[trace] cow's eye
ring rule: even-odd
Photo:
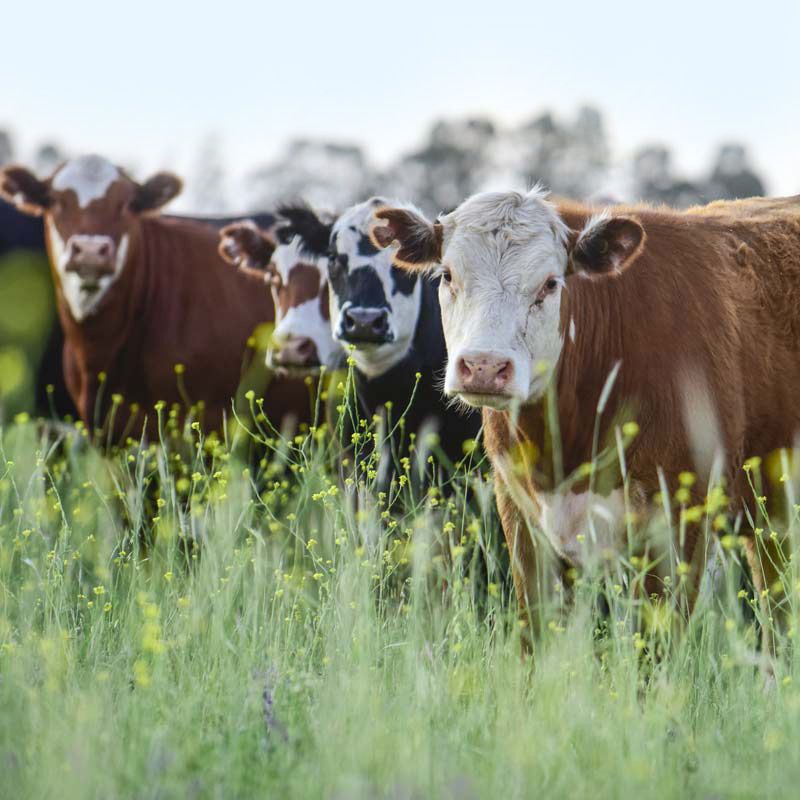
[[[544,282],[539,291],[533,304],[538,307],[542,305],[545,298],[556,290],[559,284],[559,280],[555,277],[550,277]]]
[[[451,284],[452,280],[452,274],[449,268],[443,268],[441,272],[441,278],[443,282],[447,284]]]

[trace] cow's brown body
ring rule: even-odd
[[[274,306],[259,277],[231,269],[217,254],[217,231],[202,223],[157,217],[142,218],[138,236],[132,239],[127,264],[113,290],[103,300],[96,314],[78,323],[73,318],[59,290],[58,277],[55,273],[59,313],[65,335],[64,360],[67,383],[85,425],[103,424],[115,394],[123,395],[124,403],[115,427],[119,431],[126,427],[130,403],[139,406],[139,421],[146,415],[148,436],[157,436],[156,402],[203,404],[202,423],[207,429],[217,429],[229,412],[248,357],[247,341],[259,324],[274,321]],[[277,379],[269,387],[264,410],[276,425],[289,416],[302,419],[308,416],[308,393],[301,382]],[[106,376],[101,407],[97,406],[100,373]]]
[[[754,499],[741,466],[747,457],[763,456],[793,445],[800,428],[800,197],[777,200],[756,200],[714,204],[682,213],[638,207],[614,209],[614,213],[634,216],[646,231],[646,246],[633,264],[616,276],[593,279],[581,274],[568,275],[561,314],[564,345],[555,380],[564,475],[568,475],[592,459],[594,420],[602,390],[616,363],[621,365],[600,424],[600,444],[614,442],[614,426],[635,419],[641,429],[626,451],[627,470],[633,503],[643,503],[660,490],[659,470],[671,492],[678,488],[681,472],[698,470],[702,479],[692,488],[693,502],[703,502],[706,489],[699,471],[696,435],[687,429],[687,407],[703,414],[711,406],[717,419],[700,420],[720,433],[712,438],[723,454],[722,473],[734,512]],[[520,535],[527,510],[512,498],[521,488],[536,508],[538,494],[555,488],[550,448],[545,431],[545,403],[524,407],[514,425],[511,412],[483,409],[487,450],[495,467],[498,503],[509,545],[517,555],[516,585],[523,606],[535,594],[536,551],[529,535]],[[557,209],[572,230],[580,230],[594,211],[564,202]],[[691,530],[679,556],[699,568],[698,528]],[[764,585],[765,578],[754,546],[750,548],[757,585]],[[519,461],[534,451],[545,456],[520,466]],[[585,492],[587,481],[583,480],[573,490]],[[623,480],[617,465],[615,479],[619,486]],[[515,463],[517,477],[508,477]]]
[[[44,216],[46,240],[65,340],[63,361],[67,385],[83,422],[90,428],[104,426],[107,440],[141,435],[143,422],[151,441],[160,433],[156,403],[195,408],[194,415],[206,429],[218,429],[231,406],[247,360],[252,359],[246,344],[259,324],[275,321],[275,308],[259,277],[230,269],[217,252],[218,233],[210,224],[186,219],[160,217],[160,209],[180,192],[182,182],[173,174],[160,172],[141,184],[101,156],[88,155],[69,160],[43,181],[22,166],[0,168],[0,194],[28,214]],[[301,382],[275,378],[270,384],[264,409],[273,424],[281,427],[290,418],[301,421],[309,417],[308,391]]]

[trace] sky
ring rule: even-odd
[[[346,2],[333,3],[141,0],[122,4],[93,0],[29,3],[13,0],[2,9],[0,126],[10,129],[24,158],[41,139],[56,141],[69,152],[97,152],[143,170],[167,167],[180,171],[189,169],[208,136],[218,138],[226,165],[235,172],[275,158],[287,139],[302,136],[363,144],[379,166],[418,144],[434,118],[486,114],[505,126],[518,123],[547,108],[568,118],[585,102],[603,111],[615,156],[623,159],[644,143],[666,142],[674,148],[678,168],[689,174],[707,168],[719,143],[733,139],[745,142],[772,195],[800,193],[800,71],[797,60],[800,4],[798,0],[750,2],[552,2]]]

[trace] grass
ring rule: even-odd
[[[756,666],[756,625],[739,598],[741,553],[733,536],[724,550],[724,579],[706,592],[689,627],[677,634],[666,606],[660,622],[641,628],[633,623],[641,611],[628,568],[618,564],[601,574],[579,576],[571,604],[554,591],[532,659],[520,659],[520,631],[486,465],[472,451],[446,492],[409,498],[409,484],[393,487],[398,496],[375,497],[366,490],[377,479],[373,460],[355,481],[335,478],[330,434],[322,425],[288,440],[263,427],[249,436],[233,425],[226,441],[206,439],[189,425],[181,430],[165,411],[164,447],[131,446],[106,456],[88,444],[84,431],[43,434],[41,424],[22,415],[0,432],[0,798],[210,797],[454,798],[487,797],[791,797],[800,781],[800,696],[791,639],[786,637],[774,684],[767,685]],[[435,442],[399,468],[407,476],[418,465],[435,472]],[[236,456],[256,438],[266,449],[261,462]],[[608,597],[609,615],[595,612],[599,594]],[[361,425],[360,444],[373,428]]]

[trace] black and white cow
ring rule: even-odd
[[[438,279],[408,273],[392,265],[394,251],[378,249],[370,239],[374,210],[390,204],[384,199],[375,197],[348,209],[331,223],[325,222],[307,206],[284,207],[278,212],[287,219],[309,254],[327,257],[330,294],[330,323],[334,338],[350,350],[355,365],[356,393],[363,413],[369,419],[389,402],[395,418],[411,404],[405,415],[406,435],[429,424],[436,432],[445,455],[454,463],[463,456],[463,443],[478,434],[481,422],[478,414],[455,409],[441,395],[441,381],[446,363],[446,352],[438,300]]]

